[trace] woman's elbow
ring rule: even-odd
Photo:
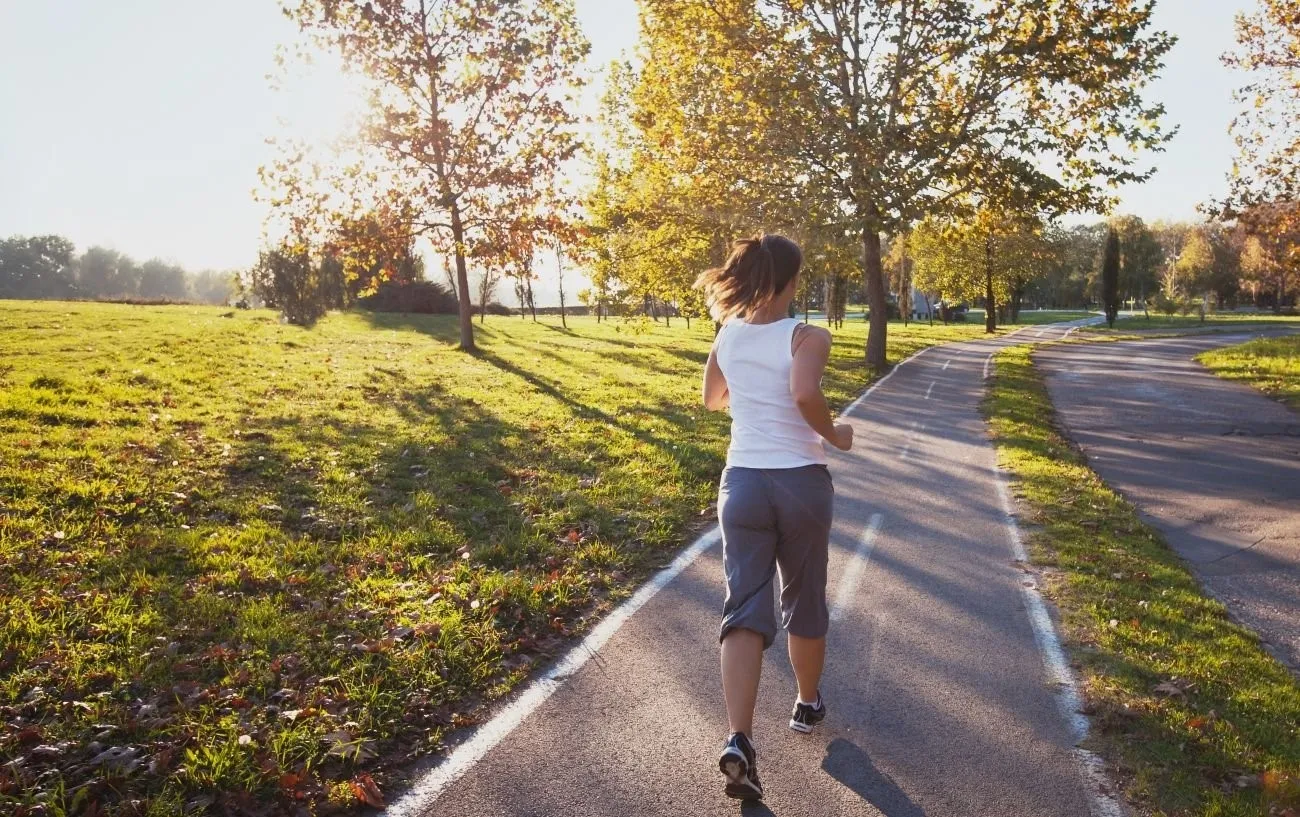
[[[802,408],[814,408],[825,399],[824,398],[819,388],[809,388],[795,391],[792,396],[797,407]]]

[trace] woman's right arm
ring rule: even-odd
[[[853,428],[848,424],[835,424],[821,388],[821,379],[828,360],[831,347],[831,333],[820,327],[806,326],[800,330],[802,337],[796,338],[791,373],[791,393],[801,414],[810,427],[833,445],[842,450],[850,450],[853,442]]]

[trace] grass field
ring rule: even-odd
[[[1232,622],[1222,604],[1206,596],[1190,572],[1156,532],[1141,522],[1132,506],[1105,485],[1055,427],[1053,408],[1026,346],[999,352],[991,394],[985,404],[1001,463],[1012,475],[1014,491],[1020,500],[1031,557],[1061,615],[1061,626],[1073,663],[1080,668],[1087,707],[1093,726],[1087,745],[1106,759],[1140,813],[1193,817],[1255,817],[1296,814],[1300,806],[1300,684],[1259,645],[1256,635]]]
[[[483,351],[473,356],[456,351],[451,317],[333,314],[310,330],[279,324],[271,312],[70,303],[0,303],[0,709],[0,813],[174,814],[184,810],[341,810],[393,786],[412,757],[436,750],[445,732],[467,724],[661,563],[709,516],[724,455],[727,418],[698,406],[699,377],[711,342],[711,327],[572,320],[571,327],[500,317],[475,325]],[[861,360],[865,326],[857,322],[838,333],[825,383],[831,401],[842,406],[867,383]],[[891,326],[889,352],[894,361],[936,342],[981,336],[981,326]]]
[[[1262,339],[1231,347],[1204,353],[1196,358],[1222,378],[1244,382],[1284,402],[1293,408],[1300,409],[1300,335]]]

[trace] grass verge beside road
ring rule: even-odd
[[[1196,359],[1220,377],[1246,383],[1300,411],[1300,334],[1286,337],[1260,339],[1239,345],[1203,353]]]
[[[1167,316],[1152,312],[1148,318],[1140,315],[1118,317],[1113,329],[1102,325],[1088,328],[1084,331],[1101,333],[1116,332],[1129,332],[1147,330],[1213,330],[1230,329],[1250,325],[1292,325],[1300,327],[1300,316],[1277,315],[1266,312],[1225,312],[1207,315],[1203,322],[1198,315],[1180,316]]]
[[[1000,463],[1011,474],[1033,563],[1042,572],[1045,592],[1058,607],[1065,644],[1079,673],[1093,727],[1087,745],[1108,761],[1128,796],[1145,814],[1216,817],[1295,815],[1300,808],[1300,684],[1259,645],[1254,634],[1232,622],[1224,606],[1203,593],[1194,577],[1155,531],[1141,522],[1132,506],[1104,484],[1057,428],[1045,385],[1033,366],[1029,346],[1006,349],[996,357],[996,376],[985,404]]]
[[[337,314],[308,330],[279,324],[271,312],[50,302],[4,302],[0,307],[0,672],[0,812],[7,814],[290,813],[307,806],[319,814],[381,799],[413,756],[437,750],[444,733],[479,718],[483,704],[504,694],[670,557],[710,511],[725,452],[727,415],[699,407],[699,380],[712,338],[712,326],[570,319],[570,328],[506,316],[475,323],[480,353],[458,353],[454,317]],[[864,387],[864,323],[838,331],[824,385],[833,404],[844,405]],[[927,327],[891,325],[889,355],[895,361],[934,343],[982,336],[980,326]]]

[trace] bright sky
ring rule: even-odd
[[[99,243],[143,260],[157,255],[192,269],[241,267],[255,260],[265,210],[251,198],[257,167],[271,155],[263,139],[282,130],[276,120],[286,117],[296,132],[323,137],[338,131],[355,102],[337,76],[296,83],[292,94],[273,93],[264,77],[271,70],[274,46],[296,36],[273,0],[228,0],[216,5],[169,0],[60,0],[56,2],[0,1],[0,236],[58,232],[83,247]],[[1221,192],[1233,151],[1226,129],[1235,109],[1230,94],[1238,79],[1220,65],[1217,56],[1232,45],[1234,12],[1252,5],[1248,0],[1160,0],[1157,22],[1181,37],[1153,94],[1168,105],[1168,121],[1182,129],[1158,162],[1162,170],[1147,184],[1123,191],[1121,210],[1152,219],[1194,219],[1196,204]],[[593,46],[592,64],[603,65],[636,42],[635,0],[576,0],[580,19]],[[543,286],[540,302],[550,302],[549,286]]]

